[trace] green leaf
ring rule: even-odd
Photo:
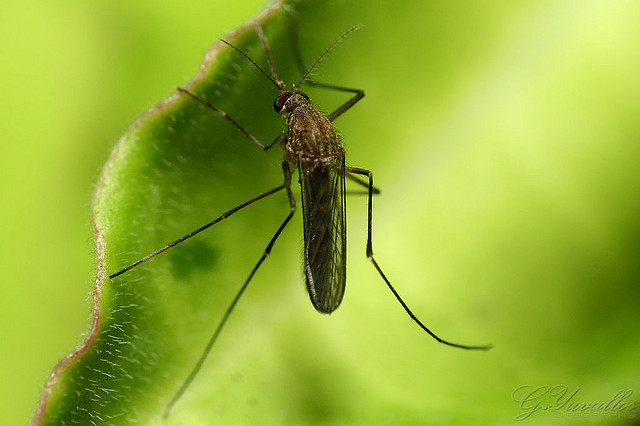
[[[494,4],[437,2],[381,3],[371,7],[338,1],[298,2],[291,6],[299,18],[304,60],[308,63],[339,34],[356,24],[365,24],[331,53],[315,75],[319,80],[367,90],[367,97],[337,123],[344,136],[348,164],[372,169],[382,194],[374,200],[374,250],[383,269],[415,312],[442,337],[461,343],[496,345],[489,353],[466,352],[438,345],[413,326],[364,257],[366,199],[349,199],[349,262],[347,291],[342,307],[329,317],[317,315],[307,300],[301,268],[300,216],[289,226],[233,314],[199,376],[170,415],[168,424],[431,424],[510,423],[523,411],[511,393],[520,386],[565,384],[572,390],[579,387],[579,402],[606,401],[621,389],[638,389],[638,268],[638,110],[638,6],[560,2]],[[225,120],[188,98],[177,95],[139,120],[116,147],[100,182],[94,209],[99,234],[98,327],[86,344],[56,370],[42,404],[41,423],[159,423],[162,410],[188,374],[223,313],[289,209],[283,193],[264,200],[110,283],[105,277],[242,202],[281,183],[280,152],[262,153]],[[283,128],[271,106],[276,91],[257,70],[230,49],[214,49],[201,76],[189,87],[229,113],[264,142],[270,142]],[[288,19],[277,12],[263,23],[281,79],[291,83],[299,76],[289,51]],[[264,55],[252,29],[239,33],[233,41],[266,68]],[[317,105],[328,112],[344,101],[341,95],[308,90]]]
[[[221,212],[280,184],[277,149],[266,155],[227,121],[184,94],[176,93],[163,103],[144,114],[118,142],[103,170],[94,199],[93,216],[98,257],[98,274],[95,293],[94,324],[86,342],[57,367],[47,387],[38,418],[42,424],[88,424],[99,420],[120,424],[157,418],[193,366],[220,315],[263,251],[271,235],[288,212],[288,207],[279,203],[287,198],[263,202],[201,236],[187,241],[146,264],[110,281],[109,275],[218,216]],[[208,53],[200,74],[186,87],[229,113],[252,133],[265,139],[265,145],[281,132],[280,119],[271,106],[277,90],[235,51],[220,42]],[[286,34],[286,18],[280,5],[276,5],[258,18],[273,47],[274,54],[283,57],[280,39]],[[229,36],[227,40],[257,59],[267,69],[254,27],[251,22]],[[177,413],[193,409],[187,399]],[[290,61],[281,61],[279,65],[291,67]]]

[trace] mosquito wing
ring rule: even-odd
[[[312,303],[317,310],[324,313],[332,313],[340,304],[344,293],[346,276],[346,235],[345,218],[346,214],[345,195],[345,170],[344,157],[337,159],[332,167],[318,167],[311,171],[305,169],[304,163],[299,163],[299,172],[301,179],[303,215],[305,271],[308,290]]]

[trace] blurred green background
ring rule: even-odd
[[[367,407],[385,407],[388,414],[380,423],[510,423],[523,411],[510,395],[519,385],[562,385],[580,389],[578,401],[606,401],[620,389],[639,390],[640,238],[638,195],[640,156],[640,3],[587,1],[475,2],[323,2],[326,11],[306,31],[321,32],[328,41],[355,24],[364,25],[325,61],[318,71],[323,80],[365,89],[368,97],[339,121],[351,165],[372,169],[383,194],[375,200],[374,246],[379,262],[413,310],[442,337],[465,343],[494,343],[492,352],[473,354],[440,346],[418,332],[391,298],[364,257],[364,201],[350,203],[349,280],[344,305],[329,319],[323,317],[323,341],[335,342],[317,376],[340,358],[345,383],[331,383],[316,377],[324,397],[334,387],[357,402],[344,402],[344,416],[321,418],[327,424],[367,418]],[[237,1],[232,4],[188,0],[172,5],[150,2],[5,2],[0,7],[2,17],[2,152],[0,156],[2,221],[0,318],[2,330],[2,424],[25,424],[35,408],[41,388],[54,365],[80,342],[87,328],[94,262],[90,210],[92,192],[100,170],[117,138],[138,115],[170,94],[196,72],[204,54],[214,41],[261,11],[262,1]],[[281,307],[264,342],[301,330],[315,313],[302,293],[293,306]],[[268,368],[296,368],[295,360],[314,350],[312,336],[272,359]],[[563,422],[615,424],[613,419],[559,419]],[[280,264],[293,251],[300,245],[292,244],[277,251]],[[298,257],[292,255],[286,275],[297,277]],[[527,423],[552,423],[556,420],[532,416]],[[199,384],[199,392],[216,385]]]

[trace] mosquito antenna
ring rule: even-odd
[[[289,31],[289,35],[292,51],[293,58],[300,74],[305,74],[306,70],[302,56],[301,51],[300,43],[298,19],[295,18],[290,20],[288,27]]]
[[[267,41],[265,36],[260,25],[256,23],[256,31],[260,40],[260,41],[263,46],[268,64],[269,64],[272,74],[276,82],[279,89],[284,90],[286,89],[284,82],[280,80],[276,71],[275,66],[273,60],[271,56],[270,50],[268,47]]]
[[[281,84],[279,84],[267,73],[251,58],[245,53],[241,50],[235,46],[223,39],[220,40],[238,52],[253,64],[261,73],[279,89],[283,89],[282,88]]]
[[[300,80],[294,87],[300,87],[330,50],[331,50],[340,42],[350,34],[360,28],[360,26],[355,26],[345,32],[340,36],[330,45],[323,51],[315,61],[308,69],[304,74]]]

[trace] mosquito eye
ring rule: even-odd
[[[284,105],[291,95],[291,93],[286,93],[284,94],[279,96],[275,99],[274,104],[274,110],[279,113],[282,109]]]

